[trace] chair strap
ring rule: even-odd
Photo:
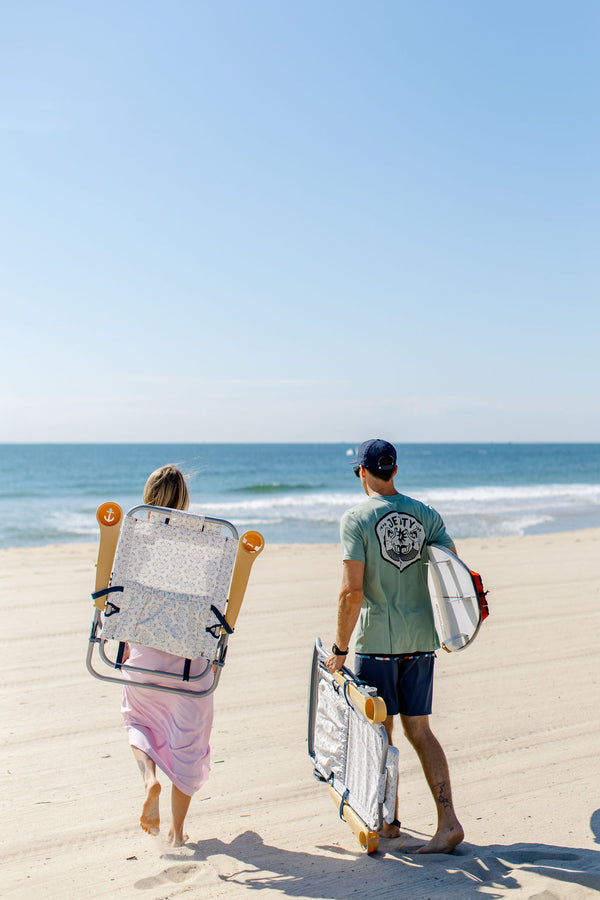
[[[218,608],[211,604],[210,610],[217,619],[218,623],[214,625],[205,627],[206,632],[210,633],[214,638],[218,638],[218,633],[222,627],[228,634],[232,634],[233,630],[228,623],[223,615]]]
[[[107,601],[105,607],[104,614],[105,618],[109,617],[115,614],[120,614],[120,607],[119,607],[110,601]]]
[[[114,592],[124,592],[124,586],[111,586],[91,594],[92,599],[96,599]]]
[[[344,805],[350,793],[348,788],[343,793],[341,800],[339,808],[339,816],[342,821],[344,821],[343,811]]]
[[[125,642],[120,642],[119,644],[118,651],[115,663],[115,669],[121,670],[125,648]]]

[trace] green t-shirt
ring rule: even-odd
[[[440,515],[433,508],[402,494],[382,497],[370,497],[345,513],[341,521],[340,532],[344,559],[361,561],[365,563],[363,586],[364,597],[357,627],[356,652],[394,654],[432,651],[440,646],[434,623],[427,583],[427,544],[436,543],[449,547],[453,545]]]

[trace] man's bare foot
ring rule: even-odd
[[[184,845],[190,837],[186,834],[176,832],[172,827],[169,831],[167,841],[168,844],[173,847],[180,847]]]
[[[161,790],[161,784],[156,780],[147,786],[145,798],[140,819],[140,823],[141,827],[145,832],[154,836],[158,834],[160,829],[159,802],[159,798]]]
[[[458,821],[457,824],[446,827],[438,831],[428,843],[414,852],[421,854],[443,853],[445,854],[452,853],[456,846],[461,843],[464,838],[464,832]]]
[[[384,822],[383,826],[378,832],[379,838],[389,839],[393,839],[401,837],[401,831],[398,825],[391,823]]]

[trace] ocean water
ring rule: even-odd
[[[290,543],[337,542],[339,519],[344,511],[364,496],[351,468],[356,444],[174,445],[170,444],[0,445],[3,478],[0,490],[0,547],[97,540],[96,507],[106,500],[116,501],[126,510],[140,502],[145,479],[157,467],[168,462],[177,463],[190,477],[191,510],[231,520],[239,530],[258,528],[269,542]],[[434,506],[444,517],[449,533],[456,538],[528,534],[600,526],[600,444],[398,444],[397,489]]]

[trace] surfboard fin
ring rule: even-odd
[[[484,588],[481,576],[476,572],[469,569],[471,575],[476,589],[478,601],[481,612],[481,621],[483,622],[489,615],[489,607],[487,597],[488,592]]]

